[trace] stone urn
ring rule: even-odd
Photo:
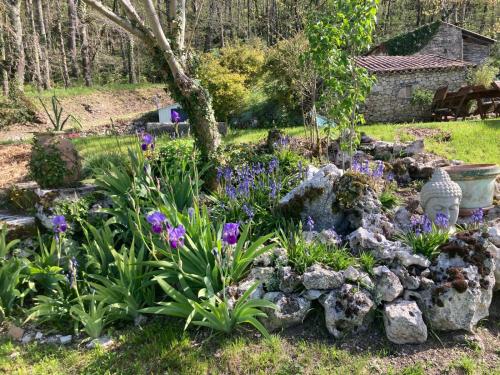
[[[500,167],[495,164],[464,164],[462,165],[450,166],[445,168],[451,179],[459,185],[462,191],[462,198],[460,206],[460,216],[466,216],[471,215],[474,210],[480,208],[486,210],[492,208],[496,177],[500,174]]]
[[[34,167],[33,162],[36,158],[35,153],[43,150],[47,156],[55,153],[59,153],[62,168],[56,170],[47,163],[39,163],[38,167],[39,169],[38,174],[59,172],[61,176],[56,183],[47,183],[45,178],[36,180],[42,188],[48,188],[59,187],[56,185],[67,186],[74,186],[79,182],[82,176],[81,158],[71,140],[67,138],[67,133],[60,131],[52,132],[38,132],[34,133],[34,144],[32,154],[32,159],[30,165],[32,173],[36,175],[33,170]],[[39,180],[45,180],[41,185]],[[64,172],[59,170],[64,168]]]

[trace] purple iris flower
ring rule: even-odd
[[[63,233],[66,232],[67,228],[67,223],[65,217],[62,215],[57,215],[52,218],[53,230],[56,235],[57,238],[59,234],[59,233]]]
[[[142,141],[141,148],[143,151],[147,151],[148,148],[154,149],[154,139],[152,135],[147,133],[144,133],[142,137]]]
[[[175,123],[179,123],[181,120],[181,118],[180,113],[173,109],[171,111],[171,121]]]
[[[440,212],[436,214],[435,220],[435,224],[440,228],[447,228],[449,225],[449,217],[445,214]]]
[[[484,212],[482,208],[477,208],[479,209],[474,210],[471,217],[473,222],[473,223],[478,224],[482,222],[483,220]]]
[[[158,211],[156,211],[149,215],[148,215],[146,219],[147,219],[148,223],[150,223],[152,227],[152,231],[157,234],[160,234],[163,230],[163,225],[166,221],[166,216],[162,213]]]
[[[239,224],[237,223],[225,223],[223,227],[223,232],[222,236],[223,242],[229,245],[233,245],[237,243],[239,234]]]
[[[308,216],[306,222],[306,226],[308,229],[308,231],[313,231],[314,229],[314,223],[315,225],[314,221],[311,216]]]
[[[176,227],[167,227],[170,246],[174,249],[178,249],[176,248],[183,246],[184,242],[184,237],[186,233],[186,231],[183,225],[180,225]]]

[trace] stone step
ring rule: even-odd
[[[7,226],[7,239],[9,240],[26,238],[31,236],[36,235],[37,231],[36,220],[34,216],[21,215],[17,214],[13,214],[6,211],[0,211],[0,226]]]

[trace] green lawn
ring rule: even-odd
[[[397,139],[404,141],[414,140],[414,137],[405,132],[405,128],[428,128],[439,129],[451,133],[451,141],[443,142],[430,138],[425,139],[426,149],[437,154],[450,159],[456,159],[471,163],[493,163],[500,164],[500,120],[492,119],[484,121],[468,121],[404,124],[384,124],[368,125],[358,128],[369,135],[381,140],[390,141]],[[116,137],[102,136],[100,137],[90,137],[78,139],[74,141],[78,149],[84,158],[112,152],[126,152],[126,148],[136,143],[136,136],[128,136]],[[225,144],[236,144],[258,142],[266,139],[268,129],[247,129],[243,130],[231,130],[224,140]],[[283,129],[286,133],[292,136],[305,136],[304,127],[300,126]],[[168,141],[168,137],[159,137],[158,142],[160,146]]]
[[[302,339],[291,336],[273,335],[269,340],[253,337],[253,335],[236,335],[232,337],[214,336],[209,338],[203,333],[193,331],[186,334],[175,321],[160,320],[143,328],[130,328],[122,334],[115,333],[115,345],[111,348],[84,349],[84,345],[66,348],[55,345],[41,344],[18,345],[7,339],[0,338],[0,373],[11,374],[92,374],[185,374],[189,375],[202,374],[340,374],[414,374],[439,373],[440,369],[436,363],[426,363],[418,359],[412,364],[405,367],[395,369],[390,363],[394,363],[394,356],[398,356],[394,346],[384,339],[378,343],[373,343],[373,349],[353,350],[341,349],[330,340],[320,339]],[[474,370],[473,374],[492,373],[483,362],[481,354],[463,348],[449,357],[444,357],[444,366],[451,370],[460,370],[466,365]]]
[[[441,122],[394,125],[381,124],[361,127],[360,130],[365,132],[369,135],[381,140],[392,141],[397,137],[403,140],[410,140],[414,139],[405,132],[405,128],[426,128],[439,129],[443,131],[451,133],[451,140],[448,142],[442,142],[429,138],[425,139],[425,143],[426,149],[439,155],[452,159],[456,159],[471,163],[493,163],[500,164],[500,119],[491,119],[484,121],[479,120],[473,121]]]

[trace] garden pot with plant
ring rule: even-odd
[[[53,127],[45,132],[38,132],[34,133],[33,145],[30,163],[29,164],[31,177],[43,188],[51,188],[61,186],[71,186],[77,184],[81,177],[81,162],[77,151],[72,142],[67,138],[63,129],[70,118],[74,120],[80,128],[81,124],[71,115],[67,115],[63,120],[63,109],[60,102],[55,95],[51,98],[52,112],[51,114],[41,99],[39,99]]]

